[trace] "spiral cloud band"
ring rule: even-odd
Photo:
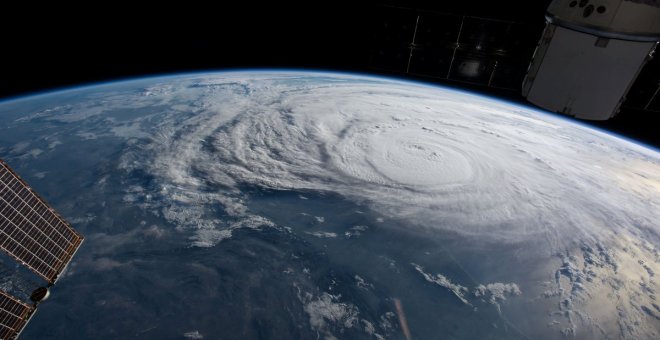
[[[611,234],[613,227],[657,237],[658,185],[658,153],[567,121],[506,103],[464,93],[428,87],[379,80],[359,81],[351,77],[328,78],[300,87],[296,75],[276,75],[272,76],[187,79],[187,90],[170,93],[167,88],[151,87],[144,93],[169,101],[190,101],[189,95],[195,95],[195,114],[185,118],[176,112],[163,121],[153,142],[147,147],[153,158],[150,168],[165,184],[174,183],[181,193],[194,192],[204,183],[216,183],[226,187],[242,183],[287,190],[327,190],[369,203],[385,215],[410,218],[412,222],[429,227],[427,221],[434,221],[433,227],[485,239],[516,241],[542,236],[548,239],[550,248],[560,249],[565,241],[576,237],[601,238]]]

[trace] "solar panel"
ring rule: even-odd
[[[376,31],[372,40],[372,52],[370,67],[376,70],[400,73],[422,78],[454,81],[514,91],[519,90],[530,60],[538,39],[538,29],[527,24],[512,21],[435,12],[418,9],[384,5],[374,11],[376,18],[380,17],[381,26]]]
[[[0,248],[8,254],[49,282],[53,284],[69,262],[83,241],[83,237],[78,233],[16,174],[4,161],[0,160]]]
[[[20,301],[1,290],[0,291],[0,339],[6,340],[9,339],[15,339],[27,323],[35,308]]]

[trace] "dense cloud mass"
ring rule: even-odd
[[[169,84],[145,89],[146,95],[158,94],[168,101],[191,92],[198,96],[198,113],[186,119],[163,119],[151,144],[144,146],[152,156],[148,169],[183,197],[198,195],[198,187],[214,182],[230,188],[244,183],[278,189],[310,189],[331,191],[368,202],[385,213],[397,217],[407,216],[424,227],[429,220],[438,221],[433,227],[499,241],[521,241],[529,238],[546,237],[552,250],[562,249],[564,243],[577,237],[597,239],[612,235],[615,230],[626,230],[658,240],[658,159],[656,153],[559,119],[506,103],[457,92],[401,83],[384,83],[374,80],[362,81],[348,77],[324,79],[317,84],[305,79],[303,87],[297,76],[280,76],[270,79],[233,77],[216,79],[210,78],[187,80],[186,90],[174,91]],[[235,205],[229,204],[226,209],[236,209]],[[214,195],[203,195],[206,200]]]
[[[416,259],[390,263],[399,272],[408,273],[436,295],[449,294],[460,306],[474,312],[496,305],[498,315],[509,314],[509,320],[528,318],[517,332],[539,336],[540,325],[566,336],[598,338],[617,333],[621,338],[655,338],[660,310],[655,300],[655,273],[660,272],[660,156],[656,151],[530,108],[448,89],[375,78],[319,73],[249,73],[242,72],[160,78],[128,86],[131,91],[90,95],[88,100],[38,111],[17,119],[16,125],[38,120],[61,125],[99,120],[102,124],[75,132],[82,141],[110,137],[124,141],[116,166],[127,177],[122,201],[166,220],[180,231],[188,232],[190,247],[208,249],[221,245],[241,230],[270,230],[292,234],[292,229],[250,209],[250,190],[295,191],[302,202],[310,201],[306,193],[330,193],[363,205],[380,216],[377,221],[398,220],[397,232],[424,233],[453,240],[445,249],[465,274],[441,273]],[[339,294],[295,283],[297,298],[316,333],[330,338],[345,329],[362,330],[378,338],[391,333],[391,313],[368,319],[368,313]],[[376,228],[354,223],[344,231],[312,229],[300,233],[325,243],[358,239]],[[47,146],[38,148],[22,142],[3,150],[9,154],[37,158],[45,151],[61,147],[61,137],[52,135]],[[149,108],[151,113],[119,120],[108,113]],[[107,271],[123,265],[101,256],[94,263]],[[142,234],[152,238],[167,237],[167,232],[153,225]],[[355,273],[359,290],[377,291],[378,283],[367,283]],[[330,216],[303,214],[314,225],[328,224]],[[137,173],[149,179],[148,186],[129,180]],[[193,328],[184,337],[202,338],[202,332]]]

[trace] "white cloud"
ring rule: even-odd
[[[339,324],[347,328],[351,328],[357,325],[359,312],[358,308],[351,304],[347,303],[338,302],[340,296],[324,293],[316,299],[311,299],[305,306],[305,312],[309,315],[311,327],[322,329],[326,328],[328,322],[335,324]]]
[[[187,339],[189,339],[196,340],[203,339],[204,337],[198,330],[194,330],[194,331],[187,332],[182,335]]]
[[[426,281],[436,284],[447,289],[453,293],[460,301],[467,305],[471,305],[464,296],[469,290],[465,287],[459,284],[456,284],[452,282],[446,277],[441,274],[437,274],[434,276],[431,274],[426,273],[422,267],[414,263],[410,264],[423,276]]]
[[[347,239],[348,238],[352,238],[361,236],[361,235],[364,231],[368,230],[368,226],[362,225],[357,225],[350,228],[349,229],[349,230],[344,233]]]
[[[477,297],[483,297],[488,298],[493,305],[499,301],[505,301],[507,296],[513,296],[520,295],[521,292],[517,284],[513,283],[501,283],[497,282],[495,283],[489,283],[485,285],[481,284],[477,286],[474,290],[474,295]]]
[[[355,278],[357,287],[367,290],[372,289],[374,288],[373,284],[366,282],[366,280],[358,275],[357,274],[353,277]]]
[[[320,238],[336,238],[337,236],[337,234],[333,232],[325,232],[317,231],[315,232],[307,232],[307,234]]]
[[[505,301],[507,297],[520,295],[521,291],[516,283],[506,283],[494,282],[496,283],[480,284],[474,288],[473,293],[474,296],[480,298],[485,298],[491,304],[496,305],[497,309],[501,312],[499,303]],[[471,291],[466,287],[453,282],[448,278],[441,274],[436,274],[435,276],[424,271],[423,267],[414,263],[410,264],[423,276],[426,281],[436,284],[449,290],[466,305],[474,305],[467,300],[467,294]]]
[[[231,238],[232,234],[232,230],[222,229],[200,229],[190,238],[193,242],[192,245],[196,247],[210,247],[214,246],[223,240]]]

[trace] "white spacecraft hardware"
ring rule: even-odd
[[[4,340],[17,338],[36,310],[39,303],[47,298],[50,293],[48,288],[55,283],[82,243],[84,238],[19,177],[4,161],[0,160],[0,249],[47,282],[47,286],[35,289],[31,295],[32,305],[21,301],[7,292],[0,290],[0,339]]]
[[[537,47],[523,83],[522,94],[531,102],[548,110],[588,120],[606,120],[616,115],[630,87],[645,64],[651,59],[660,38],[660,0],[554,0],[547,9],[546,20],[546,27]]]

